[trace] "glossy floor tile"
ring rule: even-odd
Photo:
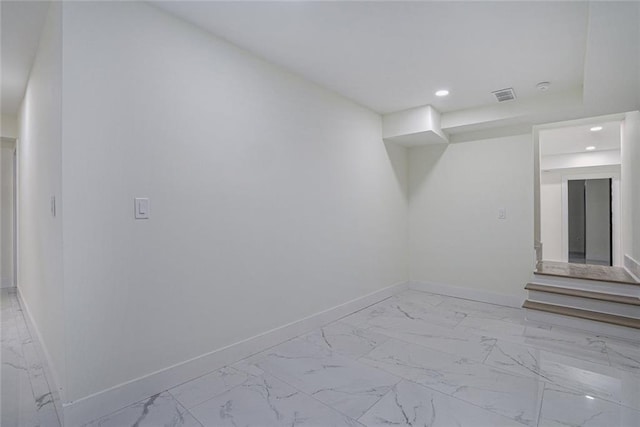
[[[581,331],[525,323],[522,310],[412,290],[403,292],[358,312],[221,369],[179,385],[89,423],[89,427],[166,426],[418,426],[585,426],[640,427],[640,343],[596,335]],[[29,334],[16,297],[5,292],[1,300],[2,328],[2,427],[58,427],[57,417],[36,343]]]
[[[121,410],[115,413],[101,418],[86,425],[86,427],[122,427],[126,426],[145,427],[156,427],[160,426],[173,427],[203,427],[200,423],[168,393],[160,393],[142,401]]]
[[[569,426],[592,427],[632,427],[640,425],[640,412],[580,393],[550,388],[545,390],[539,425],[541,427],[562,427]]]
[[[314,345],[303,339],[295,339],[275,347],[266,352],[263,358],[256,361],[255,365],[266,372],[354,419],[359,417],[393,387],[401,379],[396,376],[369,366],[353,359]]]
[[[408,381],[403,381],[398,384],[363,416],[359,421],[366,426],[420,426],[443,427],[458,426],[462,427],[495,426],[510,427],[522,426],[522,424],[508,418],[500,416],[460,400]]]
[[[293,387],[269,375],[264,375],[251,378],[243,384],[197,406],[190,411],[206,426],[346,426],[361,426],[358,422],[323,404],[317,400],[297,390]]]
[[[15,289],[2,289],[0,293],[1,308],[0,359],[2,363],[0,370],[0,425],[11,427],[59,427],[60,424],[54,401],[58,396],[51,391],[44,370],[44,366],[38,344],[33,338],[29,330],[21,307],[18,301]]]
[[[393,340],[387,342],[374,350],[362,359],[366,363],[419,384],[527,425],[535,426],[540,406],[544,382],[515,374],[450,354],[406,342]]]

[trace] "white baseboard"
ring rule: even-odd
[[[61,391],[59,377],[54,365],[49,351],[35,322],[29,307],[22,295],[18,286],[17,291],[17,297],[25,315],[24,317],[28,328],[32,338],[37,338],[36,348],[41,359],[44,358],[44,369],[45,377],[47,381],[54,398],[55,408],[61,423],[63,423],[63,410],[62,405],[63,397]]]
[[[636,281],[640,281],[640,263],[629,255],[625,253],[624,258],[624,268]]]
[[[483,290],[430,282],[412,281],[409,285],[409,289],[434,293],[449,296],[483,302],[512,307],[521,308],[525,298],[524,284],[522,284],[522,296],[510,295]]]
[[[214,351],[146,375],[74,401],[63,403],[64,427],[76,427],[113,412],[158,393],[243,359],[292,338],[312,330],[376,303],[408,288],[408,282],[401,282],[321,312]]]

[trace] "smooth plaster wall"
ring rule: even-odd
[[[13,254],[14,234],[14,161],[15,141],[0,141],[0,252],[0,287],[4,288],[9,287],[14,287],[14,258]]]
[[[58,386],[64,388],[65,375],[64,292],[62,261],[62,222],[61,177],[62,138],[61,117],[62,82],[61,41],[61,4],[53,2],[49,10],[19,116],[20,127],[18,149],[18,288],[36,325]],[[52,195],[57,198],[57,217],[51,216],[50,205]]]
[[[410,272],[411,281],[437,283],[519,297],[524,295],[523,287],[530,278],[534,266],[533,223],[533,139],[531,134],[411,149],[409,158],[410,182],[409,186]],[[506,220],[498,219],[498,208],[506,208]]]
[[[0,117],[0,136],[7,138],[17,138],[19,130],[17,116],[12,115],[8,114],[2,114]]]
[[[543,156],[541,160],[541,170],[549,170],[566,168],[589,167],[607,165],[619,165],[621,162],[621,153],[619,149],[616,150],[607,150],[577,153],[566,154],[547,156]]]
[[[623,205],[622,209],[623,219],[623,246],[624,254],[631,256],[635,261],[640,263],[640,111],[628,112],[622,126],[622,168],[621,172],[622,176],[621,189],[622,195],[621,200]]]
[[[68,400],[73,400],[234,343],[408,279],[407,224],[407,150],[382,143],[380,116],[145,4],[128,2],[100,3],[64,3],[64,162],[64,258],[66,321],[68,327]],[[133,197],[150,197],[150,220],[134,220]]]

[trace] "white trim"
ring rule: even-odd
[[[498,293],[484,290],[430,282],[413,281],[409,283],[409,289],[434,293],[449,296],[477,301],[493,304],[518,308],[521,308],[525,298],[524,290],[521,291],[521,296]]]
[[[622,266],[623,261],[621,256],[622,252],[620,227],[621,221],[620,196],[620,173],[616,172],[602,172],[600,173],[592,173],[565,175],[562,176],[562,247],[562,262],[568,262],[568,253],[569,249],[568,240],[568,180],[595,179],[612,179],[612,199],[611,203],[612,215],[612,238],[613,266]]]
[[[401,282],[382,289],[313,315],[274,329],[225,347],[118,385],[71,402],[63,403],[65,425],[78,426],[118,410],[155,394],[243,359],[287,340],[305,333],[383,300],[408,288],[408,282]]]
[[[640,262],[639,262],[629,255],[625,253],[624,258],[624,268],[636,281],[640,282]]]
[[[63,416],[63,408],[61,403],[63,398],[63,391],[61,387],[60,377],[55,369],[51,355],[34,320],[28,305],[22,295],[19,286],[17,289],[17,298],[23,310],[25,320],[32,338],[37,338],[36,348],[40,354],[41,358],[44,358],[44,369],[45,377],[52,393],[59,397],[58,399],[54,398],[55,409],[62,424],[64,425]]]

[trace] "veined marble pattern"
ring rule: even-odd
[[[509,418],[521,423],[532,426],[536,425],[544,383],[538,380],[514,374],[463,358],[410,343],[392,340],[387,342],[374,350],[362,359],[373,366],[395,374],[409,380]]]
[[[153,396],[121,410],[113,414],[101,418],[86,425],[85,427],[122,427],[126,426],[139,427],[156,427],[160,426],[167,427],[203,427],[200,423],[168,393],[164,392]]]
[[[15,289],[2,289],[0,293],[1,328],[0,343],[0,359],[2,363],[0,373],[0,425],[5,426],[28,427],[59,427],[60,424],[54,401],[57,397],[57,393],[52,393],[45,375],[44,368],[37,345],[30,333],[21,307],[18,301]]]
[[[158,390],[156,395],[92,422],[88,426],[263,426],[417,426],[586,426],[627,427],[640,425],[640,344],[568,329],[526,324],[521,310],[412,290],[403,292],[321,328],[168,390]],[[15,295],[3,291],[0,301],[2,318],[2,398],[1,425],[13,427],[59,427],[35,341],[30,336]]]
[[[353,418],[358,418],[385,394],[398,382],[400,378],[339,354],[315,345],[303,339],[294,339],[273,348],[266,353],[264,358],[254,362],[259,368],[341,412]]]
[[[335,322],[328,325],[303,336],[303,338],[327,350],[356,358],[365,355],[377,346],[389,339],[389,337],[369,329],[363,329],[340,322]]]
[[[640,412],[580,393],[551,388],[547,388],[544,393],[543,405],[541,410],[539,427],[564,427],[568,426],[585,427],[632,427],[640,425]]]
[[[226,367],[173,388],[169,390],[170,394],[181,404],[186,408],[191,408],[203,402],[227,391],[232,388],[245,382],[249,376],[247,373],[237,370],[231,367]]]
[[[366,426],[419,426],[442,427],[458,426],[463,427],[493,426],[510,427],[522,426],[523,425],[511,419],[497,415],[491,412],[414,383],[407,381],[403,381],[398,384],[363,416],[359,421]]]
[[[549,261],[540,261],[537,266],[536,272],[542,274],[564,277],[580,278],[592,280],[599,280],[623,283],[634,285],[640,285],[623,267],[616,267],[592,265]]]
[[[618,340],[605,338],[606,349],[611,365],[617,368],[631,372],[640,375],[640,343],[625,342]]]
[[[297,390],[293,387],[269,375],[265,374],[257,377],[252,377],[243,384],[197,406],[190,411],[206,426],[338,426],[351,427],[362,426],[358,422],[324,405],[317,400]]]
[[[640,410],[640,376],[629,373],[621,375],[620,370],[611,367],[545,351],[513,343],[498,341],[492,350],[485,363],[514,373],[539,379],[550,385],[562,387]]]
[[[398,339],[438,350],[445,349],[450,353],[473,360],[481,362],[487,357],[497,340],[489,336],[485,336],[480,333],[472,333],[464,329],[453,329],[435,325],[418,322],[407,319],[398,318],[389,320],[385,325],[372,326],[370,330]]]
[[[430,304],[420,303],[420,301],[406,301],[412,299],[401,295],[391,297],[379,303],[341,319],[341,322],[359,327],[382,326],[387,325],[391,320],[404,319],[414,322],[418,325],[437,325],[445,327],[452,328],[456,326],[467,317],[467,313],[443,308],[439,308]],[[414,291],[404,291],[407,292],[416,292]]]

